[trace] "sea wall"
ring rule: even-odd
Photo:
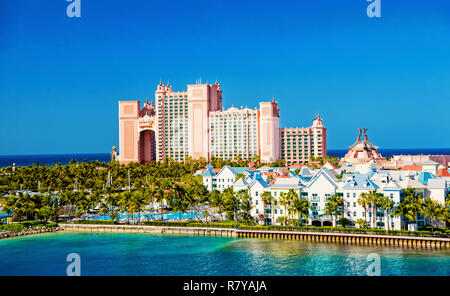
[[[328,243],[350,244],[357,245],[371,245],[414,248],[428,248],[435,249],[450,248],[450,239],[446,238],[424,237],[402,236],[377,235],[363,234],[337,233],[310,232],[292,231],[268,231],[219,228],[183,227],[159,226],[129,225],[108,225],[86,224],[60,224],[59,227],[66,231],[99,232],[118,232],[141,233],[182,234],[205,236],[221,236],[245,238],[280,239],[299,240]]]
[[[17,231],[6,231],[0,232],[0,239],[4,239],[9,238],[22,236],[36,234],[51,232],[53,232],[61,230],[61,228],[59,227],[34,227],[36,228],[23,229],[25,230]]]
[[[172,234],[184,234],[204,236],[219,236],[236,237],[237,235],[235,229],[217,228],[186,227],[164,226],[131,225],[110,225],[88,224],[58,224],[62,229],[68,231],[97,232],[117,232],[140,233],[149,233]]]

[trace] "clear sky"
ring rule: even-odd
[[[381,18],[369,18],[366,14],[367,0],[296,0],[292,1],[234,0],[179,0],[175,1],[133,0],[81,0],[82,18],[67,18],[66,8],[69,3],[64,0],[0,0],[0,155],[109,152],[112,145],[118,144],[118,100],[138,100],[153,99],[155,88],[160,79],[171,82],[175,90],[181,90],[201,77],[203,82],[213,83],[217,78],[222,85],[224,106],[256,106],[257,102],[275,97],[279,104],[282,127],[310,126],[313,118],[318,111],[328,129],[328,149],[344,149],[355,142],[358,127],[367,127],[370,141],[383,148],[450,148],[450,0],[382,0]]]

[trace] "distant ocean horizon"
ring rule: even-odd
[[[95,161],[104,162],[110,162],[110,153],[74,153],[72,154],[51,154],[29,155],[0,155],[0,167],[5,167],[10,166],[14,163],[18,166],[31,166],[36,162],[42,165],[52,166],[59,162],[62,165],[67,165],[71,159],[75,159],[77,162],[81,162],[86,159],[87,162]],[[450,148],[432,148],[424,149],[414,148],[412,149],[379,149],[379,151],[383,156],[402,155],[450,155]],[[348,149],[328,149],[327,155],[335,157],[342,158],[347,153]]]

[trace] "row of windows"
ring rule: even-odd
[[[188,98],[188,96],[186,95],[171,95],[169,96],[164,96],[164,98],[167,98],[165,99],[170,98]],[[162,96],[158,96],[158,98],[162,98]]]

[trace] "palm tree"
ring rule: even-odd
[[[246,176],[242,173],[238,173],[235,178],[235,181],[238,181],[240,179],[245,177]]]
[[[288,193],[284,192],[283,191],[280,195],[280,203],[284,208],[284,215],[285,219],[280,219],[280,220],[283,225],[286,224],[287,224],[288,221],[286,208],[290,197],[289,197]]]
[[[292,204],[294,199],[298,197],[300,195],[293,189],[289,189],[289,190],[287,194],[287,198],[289,207],[288,211],[289,213],[289,217],[292,218],[294,210],[293,211],[293,206]]]
[[[431,225],[431,231],[433,234],[435,226],[435,222],[446,218],[444,206],[437,201],[433,200],[429,197],[427,197],[424,202],[422,206],[421,212],[425,217],[430,219]]]
[[[378,199],[377,207],[378,206],[384,209],[385,214],[387,223],[387,229],[390,230],[389,212],[394,208],[394,202],[387,196],[383,196]]]
[[[236,222],[237,222],[237,213],[240,207],[240,200],[237,198],[235,193],[231,187],[230,188],[226,188],[223,192],[223,198],[224,210],[227,214],[227,218],[232,219]]]
[[[343,199],[339,194],[335,193],[329,197],[326,201],[324,212],[325,215],[330,216],[332,217],[334,225],[332,226],[337,226],[337,218],[338,216],[342,216],[343,214],[342,208],[344,204],[344,200]]]
[[[237,192],[237,199],[240,200],[240,205],[239,209],[241,210],[242,214],[243,221],[247,224],[251,223],[253,219],[251,215],[251,211],[252,207],[251,199],[247,190],[243,189]]]
[[[134,214],[130,211],[133,209],[131,201],[131,198],[132,196],[130,191],[125,191],[121,193],[120,194],[120,198],[118,202],[118,204],[122,211],[126,212],[127,216],[127,223],[131,222],[130,221],[130,214],[132,215]]]
[[[293,206],[296,211],[298,214],[298,219],[300,224],[303,225],[303,217],[306,221],[308,219],[309,209],[309,201],[307,200],[301,199],[298,197],[296,197],[293,201]]]
[[[366,192],[362,192],[364,193],[361,193],[357,201],[359,205],[360,205],[364,208],[364,212],[365,216],[364,217],[366,222],[365,224],[367,225],[368,210],[368,206],[370,203],[368,195]]]
[[[209,201],[211,205],[217,209],[218,214],[222,217],[224,210],[223,212],[224,206],[224,202],[222,193],[216,189],[213,189],[209,194]]]
[[[364,228],[367,227],[367,221],[365,219],[359,218],[355,221],[356,223],[357,224],[358,224],[360,228]]]
[[[384,195],[380,193],[377,193],[376,190],[373,190],[368,193],[367,198],[371,206],[372,215],[372,219],[373,223],[371,223],[372,227],[376,227],[376,208],[378,203],[379,205],[379,200],[384,197]]]
[[[423,202],[423,198],[422,194],[418,194],[411,188],[406,188],[403,193],[403,198],[399,204],[394,207],[394,210],[391,215],[394,216],[404,217],[408,221],[417,221],[418,215],[420,214]],[[406,228],[407,230],[407,225]]]
[[[261,194],[261,198],[264,205],[264,216],[266,219],[267,213],[267,211],[270,210],[271,220],[272,222],[273,220],[273,213],[272,204],[274,200],[274,199],[270,192],[268,191],[266,191]],[[265,218],[264,224],[266,224],[266,220]]]

